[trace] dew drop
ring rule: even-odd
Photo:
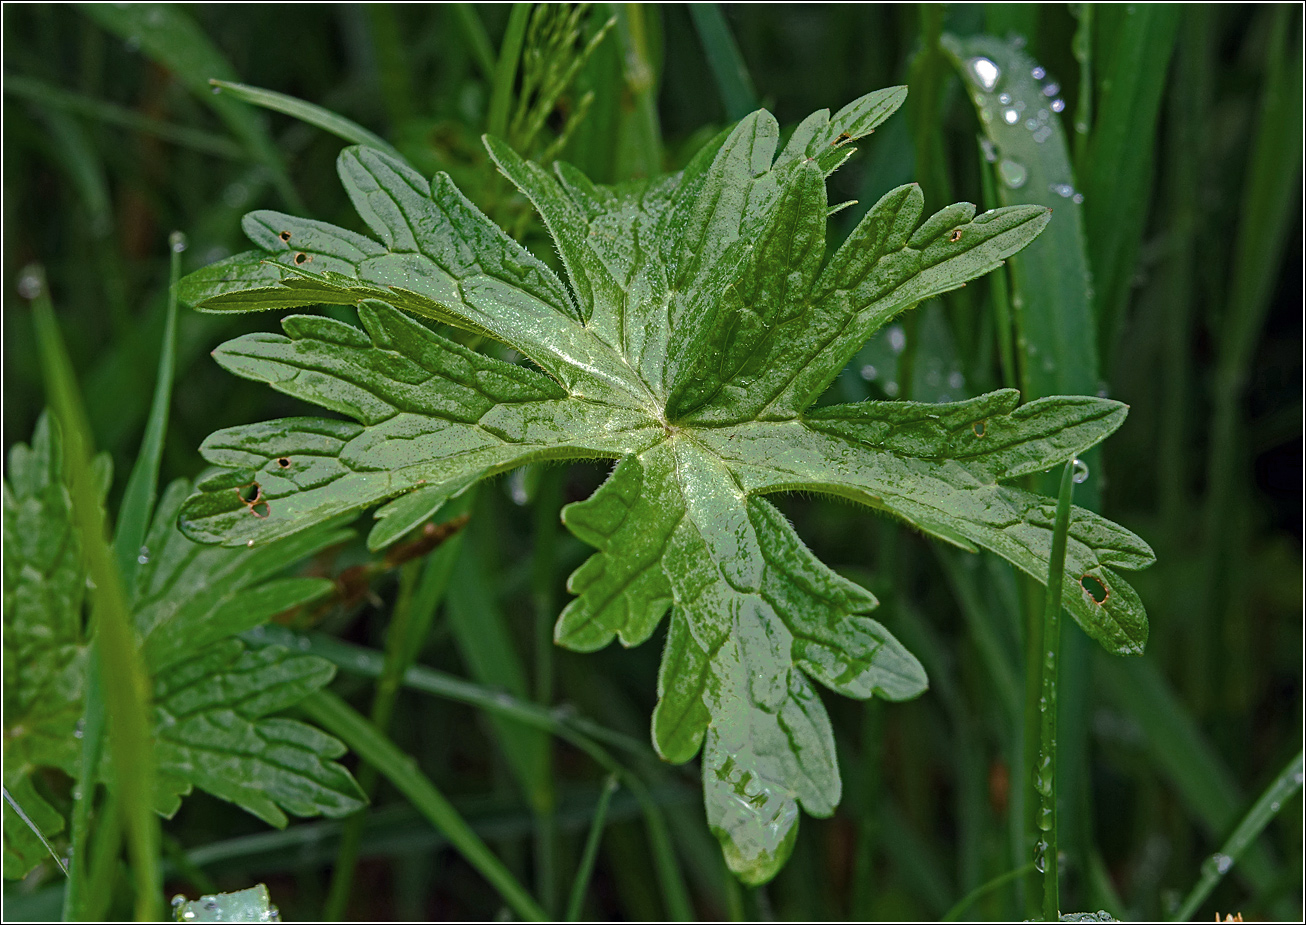
[[[954,371],[948,375],[948,386],[953,389],[961,389],[964,384],[964,375],[959,371]]]
[[[182,253],[187,249],[188,245],[187,235],[180,231],[173,231],[169,237],[169,245],[173,253]]]
[[[883,389],[885,393],[888,397],[893,398],[897,396],[899,392],[899,386],[897,382],[893,381],[889,381],[884,384]]]
[[[1056,82],[1051,82],[1042,88],[1043,95],[1050,98],[1052,97],[1056,97],[1061,88]]]
[[[985,57],[975,57],[968,62],[969,70],[979,85],[986,91],[992,91],[1001,75],[1001,71],[997,64]]]
[[[142,565],[147,564],[150,560],[150,552],[147,546],[141,546],[136,562]]]
[[[1059,113],[1064,111],[1066,103],[1063,100],[1059,98],[1052,101],[1050,105],[1052,111]]]
[[[174,910],[184,905],[187,900],[183,894],[176,894],[171,901],[171,906]]]
[[[980,138],[980,144],[981,150],[985,159],[988,163],[995,163],[998,157],[996,148],[992,141],[986,138]]]
[[[1003,183],[1010,188],[1015,189],[1022,187],[1028,178],[1026,167],[1018,162],[1011,159],[1003,159],[998,166],[999,176]]]
[[[1036,870],[1040,873],[1044,873],[1046,869],[1045,857],[1048,845],[1044,839],[1040,839],[1035,844],[1033,861]]]
[[[1010,125],[1015,125],[1019,120],[1019,112],[1014,108],[1006,108],[1002,114],[1003,120]]]
[[[1072,481],[1076,484],[1083,484],[1088,480],[1090,472],[1088,466],[1081,460],[1077,458],[1073,460],[1072,473]]]
[[[74,738],[80,739],[84,737],[85,721],[84,719],[79,719],[76,724],[73,733]]]
[[[878,376],[878,371],[874,365],[867,364],[862,367],[860,371],[860,374],[863,379],[867,381],[872,381]]]
[[[1069,198],[1075,193],[1073,188],[1070,184],[1063,183],[1059,184],[1050,184],[1049,189],[1064,198]]]
[[[253,539],[249,539],[251,540],[248,540],[246,545],[251,548],[255,545],[255,541]]]
[[[1032,132],[1036,130],[1040,127],[1038,122],[1034,119],[1027,119],[1025,123],[1026,129]]]
[[[998,98],[999,103],[1003,105],[1010,105],[1012,102],[1012,98],[1010,94],[1003,92],[1005,93],[1000,94]]]
[[[1036,143],[1041,144],[1045,142],[1053,133],[1053,129],[1047,125],[1043,125],[1033,132],[1032,137]]]
[[[901,326],[895,325],[890,327],[888,334],[889,345],[895,354],[900,353],[904,350],[906,341],[904,329]]]
[[[1218,852],[1211,857],[1211,861],[1214,865],[1217,872],[1221,875],[1225,874],[1233,867],[1233,858],[1228,855]]]
[[[29,265],[20,272],[16,283],[17,291],[22,298],[29,300],[35,299],[41,295],[44,289],[43,278],[40,268],[34,265]]]
[[[1082,204],[1084,200],[1084,196],[1080,193],[1076,193],[1071,197],[1071,201],[1076,204]]]
[[[1040,66],[1035,66],[1031,72],[1031,76],[1036,80],[1043,80],[1046,76],[1046,72],[1044,68]]]

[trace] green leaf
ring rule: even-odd
[[[335,667],[319,657],[296,654],[275,645],[248,652],[240,641],[228,639],[210,646],[191,658],[160,674],[156,686],[157,752],[160,782],[158,811],[170,817],[192,785],[241,806],[275,827],[284,827],[287,820],[282,808],[300,816],[323,814],[338,818],[360,809],[365,801],[349,773],[333,760],[346,752],[341,742],[300,721],[265,716],[293,705],[330,682]]]
[[[192,489],[188,482],[176,481],[163,493],[138,561],[128,604],[152,676],[158,783],[153,801],[163,814],[175,813],[180,797],[196,786],[235,802],[274,825],[285,825],[284,809],[299,815],[345,815],[364,803],[348,771],[332,760],[344,752],[339,743],[307,725],[266,715],[296,703],[328,682],[335,669],[322,659],[278,649],[249,653],[233,636],[266,621],[278,612],[332,592],[327,579],[279,577],[291,565],[352,535],[331,524],[255,549],[195,545],[175,527],[179,507]],[[89,651],[81,617],[88,581],[72,519],[71,501],[61,468],[61,443],[51,418],[42,415],[30,445],[12,448],[4,491],[4,786],[48,838],[64,829],[64,820],[33,785],[32,775],[38,768],[56,768],[76,777],[81,750],[79,722],[84,714]],[[5,808],[5,878],[22,877],[48,854],[13,810]],[[107,459],[100,459],[96,472],[101,498],[108,490]]]
[[[495,138],[484,139],[494,161],[535,205],[558,246],[566,285],[491,225],[439,174],[429,183],[381,152],[356,148],[341,155],[341,177],[379,244],[324,226],[256,212],[246,227],[262,249],[196,275],[185,291],[201,310],[245,310],[322,302],[357,305],[361,327],[304,315],[285,318],[283,335],[246,335],[214,354],[230,370],[347,418],[293,418],[218,431],[201,450],[218,467],[181,508],[181,529],[194,540],[260,545],[387,500],[370,542],[381,547],[441,502],[485,477],[542,458],[616,458],[613,474],[590,499],[563,508],[567,529],[599,550],[573,574],[554,638],[577,651],[645,642],[671,613],[652,728],[655,747],[667,761],[687,762],[701,749],[707,817],[731,868],[748,883],[763,883],[781,867],[794,843],[799,807],[816,816],[832,814],[842,792],[831,727],[813,681],[851,698],[907,699],[927,688],[922,666],[870,613],[875,597],[821,564],[764,495],[793,490],[829,493],[881,510],[964,549],[988,548],[1046,582],[1055,502],[1003,483],[1069,461],[1121,426],[1126,407],[1093,397],[1052,397],[1022,406],[1014,389],[951,404],[867,403],[809,409],[871,334],[897,314],[997,267],[1036,236],[1049,220],[1043,206],[1017,206],[980,214],[963,202],[924,219],[921,190],[911,184],[885,194],[836,254],[826,258],[826,178],[850,152],[847,142],[867,134],[901,104],[906,90],[893,87],[804,120],[777,157],[779,127],[768,112],[755,112],[708,144],[680,174],[608,188],[563,163],[546,172]],[[1149,565],[1152,551],[1130,531],[1077,508],[1069,526],[1066,609],[1111,652],[1141,652],[1147,634],[1144,608],[1116,571]],[[529,368],[472,353],[405,316],[405,311],[492,336],[532,362]]]

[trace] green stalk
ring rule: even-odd
[[[23,272],[19,290],[30,294],[41,362],[48,395],[63,435],[64,462],[70,485],[73,511],[89,576],[94,588],[93,627],[105,679],[113,680],[103,685],[115,784],[120,796],[136,889],[135,915],[139,921],[158,920],[161,916],[161,879],[159,869],[159,823],[153,808],[154,786],[154,762],[149,709],[150,680],[135,639],[120,579],[108,539],[105,519],[89,456],[89,430],[71,366],[52,310],[43,270],[31,266]]]
[[[451,3],[451,7],[468,44],[472,58],[485,79],[492,82],[495,74],[495,62],[493,49],[483,24],[471,3]]]
[[[1007,872],[996,877],[971,891],[941,916],[941,921],[958,921],[963,912],[980,899],[997,889],[1010,882],[1028,874],[1036,869],[1034,862],[1029,862],[1023,866]]]
[[[1187,921],[1195,915],[1197,909],[1281,809],[1283,805],[1303,787],[1303,752],[1299,751],[1296,755],[1263,793],[1220,849],[1203,863],[1199,880],[1170,921]]]
[[[472,829],[447,799],[424,774],[417,769],[415,761],[399,749],[384,735],[337,696],[325,690],[320,690],[300,704],[301,710],[317,724],[346,743],[361,759],[377,768],[450,842],[463,857],[490,882],[507,904],[525,920],[542,921],[548,918],[546,913]]]
[[[138,567],[138,558],[145,554],[143,546],[156,501],[164,438],[167,430],[175,368],[177,305],[177,287],[180,274],[181,255],[187,247],[185,235],[175,230],[169,238],[170,271],[169,289],[164,331],[156,374],[156,384],[141,446],[129,477],[120,506],[114,541],[119,574],[129,588]]]
[[[531,3],[514,3],[495,68],[487,124],[487,132],[498,137],[506,137],[509,113],[514,95],[514,86],[530,11]]]
[[[1035,846],[1035,866],[1043,875],[1044,885],[1042,911],[1044,921],[1057,921],[1059,917],[1058,840],[1056,803],[1057,711],[1058,660],[1060,656],[1061,634],[1060,621],[1066,547],[1077,460],[1071,459],[1064,467],[1061,480],[1050,559],[1043,622],[1043,641],[1046,652],[1042,666],[1042,693],[1037,707],[1041,715],[1041,737],[1039,757],[1034,773],[1034,784],[1040,803],[1037,815],[1038,840]],[[1038,666],[1036,662],[1030,666],[1030,674],[1037,674]]]
[[[576,874],[567,908],[566,921],[573,922],[580,920],[584,897],[591,877],[601,836],[606,824],[607,811],[612,796],[619,787],[617,775],[609,774],[605,781]]]
[[[719,5],[715,3],[695,3],[688,7],[729,122],[737,121],[760,107],[750,74]]]
[[[99,917],[90,914],[90,897],[88,889],[90,879],[88,846],[91,827],[90,821],[98,785],[98,770],[102,759],[106,720],[98,646],[92,641],[88,667],[81,756],[71,817],[71,867],[64,900],[63,917],[64,921],[88,921]]]

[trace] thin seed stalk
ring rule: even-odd
[[[1038,703],[1041,716],[1039,757],[1034,769],[1034,785],[1040,802],[1036,821],[1038,832],[1035,848],[1035,867],[1042,866],[1044,888],[1043,893],[1042,916],[1045,921],[1057,921],[1059,917],[1058,844],[1056,801],[1057,713],[1057,690],[1061,635],[1060,620],[1066,547],[1076,459],[1065,464],[1061,479],[1050,560],[1043,623],[1042,693]]]

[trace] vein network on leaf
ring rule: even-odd
[[[748,883],[765,882],[785,863],[796,837],[800,806],[813,816],[832,814],[842,795],[833,734],[814,682],[852,698],[907,699],[927,689],[922,665],[870,614],[876,598],[819,561],[765,495],[791,489],[835,494],[880,510],[963,549],[988,549],[1045,582],[1056,502],[1004,482],[1063,463],[1105,438],[1125,420],[1125,405],[1098,397],[1052,397],[1021,405],[1014,389],[944,404],[872,402],[811,408],[868,337],[899,313],[988,272],[1034,239],[1051,217],[1044,207],[1016,206],[983,213],[962,202],[925,218],[919,187],[901,186],[879,199],[840,248],[827,257],[825,180],[906,97],[898,86],[807,117],[779,151],[780,126],[761,110],[711,140],[679,174],[606,188],[561,162],[547,171],[488,135],[484,141],[496,165],[532,203],[556,244],[566,282],[492,223],[441,173],[429,181],[393,155],[355,146],[339,155],[340,178],[372,237],[270,211],[247,215],[244,228],[258,248],[202,269],[183,282],[183,297],[202,311],[244,311],[332,304],[356,306],[360,326],[306,314],[283,319],[283,334],[251,334],[226,343],[213,354],[223,367],[346,418],[289,418],[217,431],[201,450],[220,471],[202,480],[181,509],[181,530],[198,542],[256,546],[382,502],[368,544],[378,549],[396,540],[477,481],[536,460],[606,457],[618,463],[594,496],[563,509],[565,526],[598,551],[573,573],[554,639],[575,650],[640,644],[670,615],[652,726],[653,743],[667,761],[685,762],[701,752],[707,818],[733,870]],[[1109,594],[1067,594],[1066,607],[1087,632],[1113,652],[1141,653],[1148,632],[1143,606],[1115,570],[1146,567],[1152,551],[1134,534],[1086,510],[1074,509],[1065,566],[1076,588],[1089,575]],[[529,359],[535,368],[509,364],[466,348],[428,326],[432,321],[493,338]],[[256,481],[265,516],[255,515],[241,490]]]

